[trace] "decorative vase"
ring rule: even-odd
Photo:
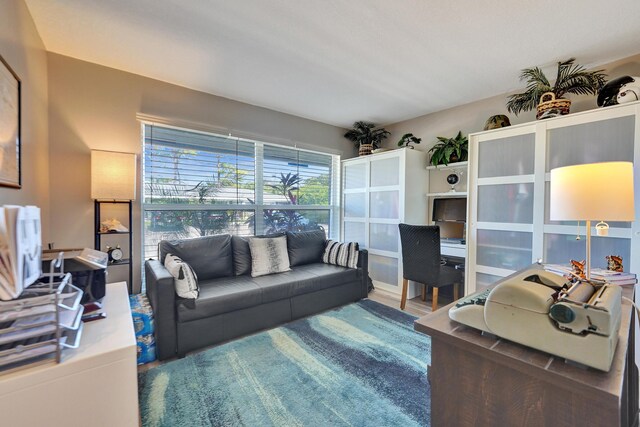
[[[486,122],[484,127],[484,131],[494,129],[511,126],[510,120],[509,120],[508,116],[504,115],[494,115],[489,117]]]
[[[556,99],[554,92],[546,92],[541,97],[537,109],[536,120],[544,119],[554,117],[561,115],[567,115],[570,111],[571,101],[563,98]]]
[[[372,154],[373,146],[373,144],[360,144],[359,149],[359,156],[363,156]]]

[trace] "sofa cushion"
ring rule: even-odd
[[[298,267],[290,271],[282,273],[262,276],[253,278],[253,282],[256,283],[261,290],[262,296],[262,302],[265,303],[289,298],[294,295],[296,287],[306,286],[302,282],[309,282],[315,280],[317,276],[314,273],[301,271]]]
[[[290,266],[287,249],[287,240],[285,235],[277,237],[267,238],[253,237],[249,238],[249,243],[252,261],[251,272],[251,277],[256,277],[270,274],[286,272],[290,270]]]
[[[217,235],[191,239],[167,241],[161,241],[159,245],[160,255],[160,260],[164,260],[167,254],[170,253],[177,256],[186,262],[192,267],[200,281],[229,276],[233,275],[233,259],[230,235]]]
[[[233,235],[232,238],[233,262],[234,268],[234,274],[237,276],[249,274],[251,273],[251,255],[248,240],[249,239],[241,236]]]
[[[206,318],[225,313],[259,305],[262,301],[261,290],[252,280],[251,276],[233,276],[199,282],[200,294],[198,300],[186,300],[179,303],[177,309],[178,322],[184,322]]]
[[[313,292],[324,289],[326,289],[344,284],[348,282],[359,280],[358,275],[358,270],[344,267],[320,263],[315,263],[302,266],[297,266],[294,271],[299,274],[309,274],[315,276],[310,280],[303,280],[298,282],[296,286],[292,288],[292,292],[291,296],[295,296]]]
[[[313,230],[315,231],[293,232],[287,232],[287,247],[291,267],[295,266],[321,262],[325,247],[326,237],[324,230]]]

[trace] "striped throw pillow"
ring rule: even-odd
[[[332,240],[328,240],[325,249],[323,256],[323,262],[327,264],[337,265],[350,268],[357,268],[359,252],[358,242],[341,243]]]

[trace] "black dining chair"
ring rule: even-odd
[[[403,283],[401,303],[401,310],[405,309],[407,295],[408,281],[412,280],[423,285],[422,294],[422,300],[426,300],[427,285],[433,287],[432,311],[436,311],[438,304],[438,288],[445,286],[454,286],[454,300],[458,300],[458,285],[464,282],[463,272],[451,267],[441,265],[440,230],[439,226],[434,226],[399,224],[399,229],[402,249],[403,271]]]

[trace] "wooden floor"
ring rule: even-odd
[[[418,317],[421,317],[432,312],[431,307],[432,302],[431,297],[431,292],[429,292],[426,297],[426,301],[421,300],[420,296],[407,300],[405,311],[408,313]],[[400,309],[400,295],[387,291],[379,289],[376,289],[369,294],[369,298],[374,301],[384,304],[397,309]],[[445,295],[441,294],[438,300],[438,306],[442,307],[452,302],[451,296]]]
[[[430,295],[427,296],[427,301],[422,301],[419,295],[412,299],[408,299],[406,305],[405,310],[406,312],[415,316],[420,317],[432,312]],[[369,299],[400,310],[400,295],[387,291],[379,289],[374,289],[369,295]]]

